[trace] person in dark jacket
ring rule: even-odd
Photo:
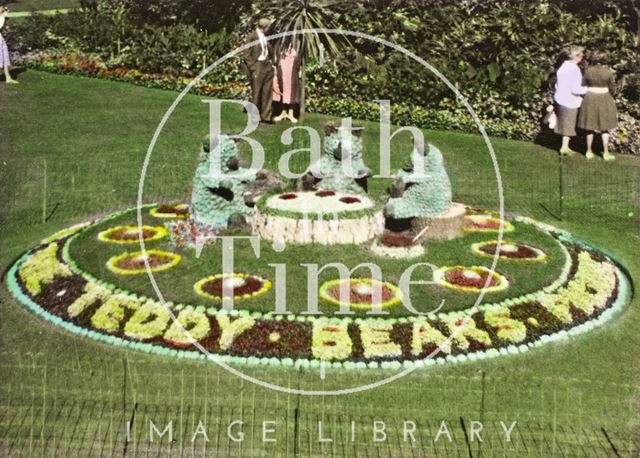
[[[604,152],[603,160],[611,160],[615,158],[609,151],[610,130],[614,129],[617,125],[617,115],[614,97],[615,91],[615,83],[614,72],[607,64],[605,55],[595,51],[588,59],[589,65],[584,74],[583,85],[589,88],[585,95],[579,113],[577,123],[578,128],[588,131],[587,138],[587,151],[586,156],[589,160],[595,157],[592,151],[592,146],[595,132],[601,134]]]
[[[274,72],[269,43],[266,37],[271,24],[268,19],[260,19],[256,29],[247,35],[246,43],[258,41],[258,44],[252,46],[244,50],[244,59],[249,75],[252,93],[252,103],[258,108],[262,122],[271,123],[272,101],[272,93]]]

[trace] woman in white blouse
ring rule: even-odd
[[[2,67],[4,71],[5,79],[6,83],[17,83],[17,81],[12,78],[9,71],[10,63],[9,53],[7,45],[4,39],[0,33],[0,67]],[[5,20],[8,14],[8,9],[0,5],[0,30],[4,26]]]
[[[576,125],[579,108],[582,102],[582,95],[586,94],[588,88],[582,85],[582,74],[578,64],[582,61],[584,54],[584,48],[575,46],[570,48],[568,58],[560,67],[557,72],[557,79],[554,97],[556,104],[557,123],[554,131],[562,136],[562,145],[560,151],[561,155],[570,155],[575,153],[569,146],[570,139],[576,135]]]

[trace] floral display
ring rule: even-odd
[[[508,280],[502,275],[483,266],[473,266],[471,267],[457,266],[451,267],[443,267],[434,272],[434,280],[444,286],[458,291],[477,292],[483,290],[486,292],[492,292],[504,290],[509,286]]]
[[[46,244],[53,242],[57,240],[65,238],[74,234],[87,227],[92,222],[83,222],[85,223],[80,223],[61,230],[42,240],[41,243]]]
[[[503,232],[511,232],[514,230],[514,226],[509,221],[501,220],[499,216],[495,216],[490,214],[472,214],[465,216],[465,222],[464,231],[469,232],[498,232],[502,223]]]
[[[265,204],[266,210],[277,210],[301,214],[324,214],[335,215],[341,212],[353,212],[361,210],[370,210],[375,211],[373,200],[365,196],[355,196],[334,191],[301,191],[303,192],[291,193],[277,194],[267,198]]]
[[[408,259],[417,258],[423,256],[426,251],[424,246],[420,244],[416,244],[407,246],[387,246],[377,240],[371,245],[371,252],[377,256],[398,259]]]
[[[315,195],[319,197],[323,197],[334,196],[335,194],[335,192],[330,190],[319,190],[315,192]]]
[[[353,196],[346,196],[340,198],[339,201],[346,204],[360,203],[362,201],[358,198]]]
[[[181,261],[181,256],[177,254],[155,249],[150,249],[143,253],[142,251],[128,252],[110,258],[107,263],[107,267],[114,272],[123,275],[131,275],[147,273],[145,260],[146,259],[152,272],[159,272],[167,270],[177,265]]]
[[[205,246],[213,243],[215,235],[218,235],[220,229],[203,222],[199,222],[189,219],[167,222],[165,225],[169,233],[169,238],[174,245],[180,247],[195,247],[197,243]]]
[[[414,245],[417,243],[415,237],[411,232],[407,231],[399,232],[385,231],[381,238],[381,244],[387,247],[406,247]]]
[[[232,295],[234,299],[247,299],[261,295],[267,292],[271,287],[271,282],[260,277],[241,273],[236,273],[232,274],[219,274],[207,277],[197,282],[194,286],[195,291],[201,296],[217,300],[221,300],[223,297],[227,297],[226,292],[227,288]]]
[[[472,245],[472,251],[479,256],[490,257],[494,257],[499,244],[500,246],[499,258],[506,260],[541,261],[547,260],[547,256],[542,250],[522,243],[503,240],[500,244],[496,239],[491,241],[479,242]]]
[[[40,294],[42,287],[47,285],[53,281],[55,277],[66,277],[72,274],[69,268],[65,265],[58,262],[57,258],[58,248],[58,244],[54,242],[50,244],[44,249],[37,252],[25,262],[20,271],[20,276],[26,288],[31,294],[36,295]]]
[[[348,304],[350,308],[365,310],[370,310],[375,304],[382,309],[392,307],[401,303],[402,297],[402,293],[398,287],[387,282],[383,282],[367,278],[351,278],[344,280],[332,280],[325,283],[320,287],[319,293],[321,298],[330,303],[338,306]],[[340,293],[343,288],[348,296],[348,301],[344,301]]]
[[[150,215],[159,218],[187,218],[189,215],[189,205],[180,203],[178,204],[162,204],[155,207],[150,210]]]
[[[145,242],[149,242],[162,239],[168,235],[167,229],[163,226],[158,226],[154,227],[145,225],[140,226],[136,225],[123,225],[119,226],[113,227],[99,233],[97,238],[102,241],[114,243],[139,243],[140,239],[140,231]]]
[[[196,343],[228,363],[263,364],[301,368],[317,368],[322,360],[349,371],[371,368],[396,369],[473,361],[523,353],[551,342],[561,341],[591,330],[613,318],[629,303],[631,292],[630,280],[613,260],[594,248],[557,229],[522,218],[522,224],[531,224],[553,236],[566,252],[566,265],[554,283],[535,292],[494,303],[484,303],[473,309],[421,316],[362,318],[343,316],[282,315],[238,309],[231,312],[210,306],[168,303],[162,304],[156,299],[130,293],[85,273],[72,259],[69,248],[76,237],[62,234],[59,239],[37,246],[14,263],[7,274],[8,288],[21,303],[43,318],[74,333],[110,344],[153,353],[191,358],[205,358],[191,347]],[[197,283],[196,290],[207,297],[220,297],[225,278],[238,298],[266,291],[270,286],[269,281],[247,274],[209,276]],[[439,278],[457,288],[480,289],[489,278],[490,288],[504,286],[503,276],[491,276],[485,267],[455,267],[440,269]],[[379,286],[383,305],[399,300],[399,289],[388,283],[377,284],[370,279],[353,279],[348,284],[349,306],[370,308],[375,287]],[[179,257],[170,253],[148,250],[150,264],[160,263],[160,267],[179,262]],[[339,280],[322,284],[321,297],[339,306]],[[125,253],[115,265],[133,270],[144,264],[140,253]]]
[[[179,76],[169,73],[144,73],[137,69],[132,69],[121,67],[108,67],[106,63],[94,56],[80,55],[76,53],[70,54],[46,53],[32,54],[29,59],[25,62],[29,67],[57,73],[74,74],[120,81],[159,89],[181,91],[193,78]],[[219,83],[206,81],[199,81],[191,91],[197,94],[232,99],[240,98],[244,96],[245,89],[244,84],[236,82]]]

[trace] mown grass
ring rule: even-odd
[[[637,382],[639,373],[640,315],[637,296],[624,314],[602,328],[576,338],[521,355],[418,372],[384,387],[350,396],[298,398],[251,385],[210,364],[157,357],[108,346],[70,334],[25,311],[4,288],[0,291],[2,397],[5,406],[20,399],[119,399],[131,400],[134,388],[138,401],[161,403],[168,399],[187,405],[199,405],[202,393],[221,402],[254,403],[266,408],[298,405],[309,411],[402,417],[405,412],[427,415],[432,419],[487,416],[508,420],[515,417],[598,428],[604,425],[620,431],[638,426]],[[135,205],[141,165],[153,131],[176,94],[113,82],[29,72],[22,75],[20,86],[0,86],[0,118],[1,134],[0,153],[2,266],[7,267],[19,254],[45,236],[89,216]],[[563,222],[554,220],[539,203],[554,205],[550,187],[556,183],[558,160],[553,151],[527,143],[492,138],[502,174],[507,210],[525,214],[563,227],[618,256],[636,281],[640,276],[637,206],[632,217],[614,206],[597,204],[610,196],[601,190],[624,181],[638,166],[638,158],[621,157],[613,163],[584,163],[583,157],[569,158],[563,173],[572,184],[572,197],[565,202]],[[144,189],[144,200],[183,199],[188,193],[200,139],[207,129],[206,106],[196,97],[186,97],[164,129],[152,157]],[[496,208],[498,204],[494,171],[482,138],[474,135],[426,131],[426,137],[444,151],[458,201]],[[322,389],[343,388],[382,379],[390,373],[375,371],[356,373],[328,369],[322,381],[315,372],[301,373],[262,368],[251,370],[259,378],[295,387]],[[273,146],[287,125],[262,126],[255,136]],[[375,124],[364,123],[368,162],[375,168]],[[225,113],[225,122],[237,128],[243,124],[243,113],[234,109]],[[281,150],[274,148],[267,156],[268,166],[275,166]],[[327,118],[309,114],[308,125],[321,125]],[[408,137],[398,139],[398,151],[409,150]],[[371,183],[374,193],[382,193],[387,182]],[[202,391],[203,385],[217,383],[220,391]],[[394,168],[403,163],[405,154],[392,157]],[[122,377],[122,367],[130,367],[131,378]],[[587,173],[591,182],[579,182]]]
[[[287,309],[297,313],[306,310],[308,293],[306,263],[312,262],[321,267],[334,262],[344,263],[350,270],[364,262],[373,262],[380,266],[383,280],[398,284],[401,274],[414,263],[429,263],[435,266],[474,265],[491,266],[492,258],[480,257],[472,253],[471,245],[476,242],[495,239],[496,233],[470,233],[448,242],[428,243],[426,255],[410,260],[396,260],[374,256],[366,246],[351,245],[343,246],[303,246],[289,245],[283,252],[276,252],[269,242],[261,242],[260,259],[256,257],[249,242],[238,239],[234,253],[236,271],[263,276],[274,281],[274,270],[269,264],[285,264],[286,270]],[[551,283],[558,277],[565,261],[565,256],[554,239],[529,225],[515,223],[516,230],[505,235],[505,239],[516,240],[542,249],[550,256],[547,262],[498,261],[497,271],[506,276],[511,286],[505,291],[488,293],[484,301],[496,302],[536,291]],[[98,241],[97,233],[120,224],[136,225],[136,212],[133,210],[117,218],[91,228],[82,233],[71,243],[70,254],[81,268],[102,279],[130,291],[155,297],[147,275],[125,276],[114,274],[105,266],[109,258],[127,251],[139,251],[139,244],[125,245]],[[178,303],[219,307],[219,302],[202,298],[194,292],[193,285],[202,278],[222,271],[222,251],[219,243],[205,247],[200,257],[196,258],[193,248],[178,249],[166,239],[150,242],[147,247],[180,253],[183,259],[177,267],[156,274],[159,286],[166,292],[166,299]],[[471,307],[477,298],[477,294],[453,291],[436,285],[414,285],[411,290],[411,301],[416,309],[423,312],[458,310]],[[270,291],[258,298],[237,301],[237,308],[266,312],[275,310],[275,285]],[[432,280],[432,269],[425,266],[415,270],[414,280]],[[319,275],[319,284],[337,278],[337,270],[329,268]],[[401,306],[388,309],[389,315],[406,315],[411,312]],[[145,213],[143,224],[157,225],[163,222]],[[323,313],[332,314],[337,308],[321,303],[320,309]],[[353,273],[354,277],[371,275],[366,269],[361,268]]]
[[[48,10],[70,8],[75,8],[80,6],[79,0],[10,0],[6,6],[13,12]]]

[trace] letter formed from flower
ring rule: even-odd
[[[316,321],[313,326],[312,337],[312,353],[315,358],[328,361],[335,360],[343,360],[348,358],[352,352],[352,342],[348,332],[348,326],[346,323],[332,324],[320,321]]]

